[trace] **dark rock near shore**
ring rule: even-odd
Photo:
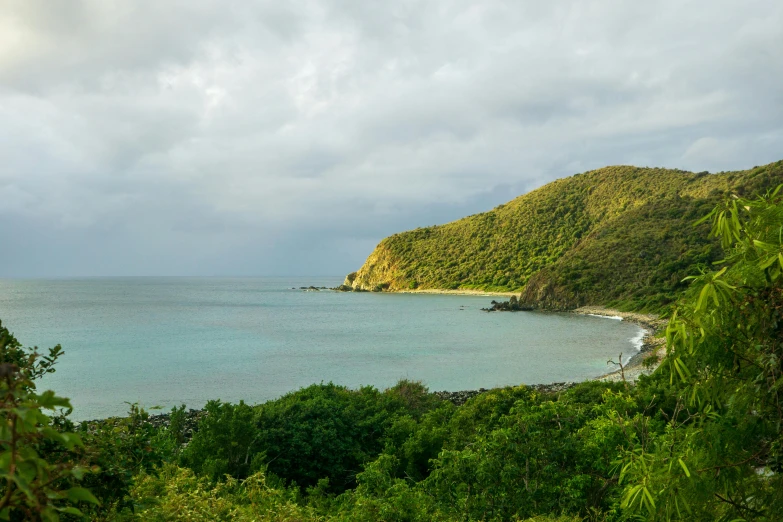
[[[206,417],[207,413],[205,410],[190,409],[185,412],[185,419],[183,424],[182,433],[183,437],[187,442],[198,429],[198,424],[202,418]],[[148,422],[156,428],[170,428],[171,422],[171,413],[163,413],[165,414],[150,415]]]
[[[482,308],[481,310],[489,312],[498,311],[530,311],[534,309],[532,306],[521,303],[516,296],[511,296],[510,301],[500,302],[494,300],[490,302],[492,308]]]
[[[198,429],[198,422],[208,414],[205,410],[190,409],[185,412],[185,417],[182,428],[182,438],[186,443],[191,439],[193,435]],[[157,429],[169,429],[171,424],[171,413],[163,413],[161,414],[149,415],[145,422]],[[126,418],[119,417],[112,417],[107,419],[100,419],[85,421],[80,424],[86,425],[88,431],[96,430],[100,426],[105,426],[106,424],[115,425]]]
[[[447,391],[441,391],[433,392],[434,395],[443,400],[449,401],[458,406],[464,405],[467,401],[476,396],[487,391],[486,389],[481,389],[479,390],[468,390],[451,392]]]
[[[530,385],[529,387],[541,393],[558,393],[569,389],[579,383],[575,382],[559,382],[555,383],[543,384]]]
[[[355,288],[351,286],[344,284],[341,285],[337,287],[331,288],[331,290],[342,292],[366,292],[369,291],[361,288]]]
[[[438,391],[431,393],[443,400],[449,401],[458,406],[465,404],[469,400],[481,394],[493,391],[489,389],[481,388],[478,390],[466,390],[450,392],[448,391]],[[569,389],[578,383],[573,382],[559,382],[555,383],[528,385],[528,387],[542,393],[558,393]]]
[[[447,400],[458,406],[463,406],[469,399],[494,390],[481,388],[477,390],[445,391],[436,391],[431,393],[443,400]],[[207,414],[205,410],[195,409],[185,410],[185,417],[182,430],[182,438],[187,442],[191,439],[194,433],[198,431],[198,424]],[[557,393],[567,390],[578,383],[572,382],[559,382],[555,383],[527,385],[528,387],[542,393]],[[145,422],[157,429],[169,429],[171,425],[171,413],[166,413],[149,415]],[[96,430],[100,426],[105,426],[106,424],[115,425],[127,418],[121,417],[112,417],[105,419],[99,419],[84,421],[80,424],[87,425],[88,430]]]

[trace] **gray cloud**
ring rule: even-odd
[[[370,3],[357,0],[222,2],[212,0],[157,2],[9,0],[0,7],[0,240],[13,255],[0,257],[0,276],[147,274],[339,274],[355,268],[379,239],[398,230],[451,220],[489,208],[558,177],[610,164],[632,164],[716,171],[747,167],[781,159],[783,132],[783,4],[766,1],[549,2],[453,1]]]

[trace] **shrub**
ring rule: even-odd
[[[71,479],[80,480],[87,470],[68,459],[68,452],[83,444],[80,437],[72,432],[55,430],[52,420],[43,410],[54,411],[58,408],[71,408],[68,400],[58,396],[52,391],[37,393],[35,380],[54,371],[54,366],[62,351],[59,345],[49,350],[49,355],[42,356],[35,349],[24,349],[12,334],[0,322],[0,475],[4,480],[3,488],[0,492],[0,520],[58,520],[60,514],[82,515],[74,504],[81,502],[97,504],[97,499],[85,488],[71,485]]]

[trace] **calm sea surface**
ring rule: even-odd
[[[51,388],[72,400],[75,420],[124,414],[128,402],[140,402],[144,407],[203,406],[207,400],[262,402],[313,383],[330,381],[352,387],[369,384],[384,389],[402,378],[421,380],[433,390],[457,390],[506,385],[586,379],[607,372],[607,359],[634,352],[640,329],[631,324],[605,318],[545,313],[483,313],[480,308],[488,305],[492,297],[361,293],[305,292],[290,288],[304,286],[336,286],[343,278],[113,278],[0,281],[0,319],[24,345],[45,349],[59,343],[65,351],[53,375],[47,376],[39,388]]]

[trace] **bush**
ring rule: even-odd
[[[328,478],[328,491],[338,493],[355,485],[355,478],[364,463],[376,457],[384,447],[387,431],[398,417],[407,416],[417,419],[441,402],[419,383],[404,380],[382,393],[372,387],[351,390],[331,383],[310,386],[253,408],[243,403],[235,405],[213,401],[206,405],[206,413],[190,443],[181,455],[180,462],[201,475],[217,481],[227,474],[240,480],[261,469],[304,488],[316,487],[321,479]]]
[[[72,409],[68,400],[58,396],[52,391],[37,393],[35,380],[54,371],[54,366],[62,351],[59,345],[49,350],[49,354],[43,357],[35,349],[24,349],[12,334],[0,322],[0,475],[4,480],[3,488],[0,492],[0,520],[58,520],[61,514],[82,515],[75,505],[80,502],[98,504],[97,500],[87,489],[71,484],[81,479],[87,470],[73,461],[69,452],[82,445],[81,437],[71,432],[58,430],[44,410],[54,411],[58,408]]]
[[[140,475],[131,491],[135,512],[127,509],[120,513],[115,513],[113,518],[126,521],[135,520],[147,522],[181,521],[188,522],[236,521],[315,522],[323,519],[314,514],[312,510],[297,504],[299,493],[295,490],[270,486],[264,473],[256,473],[241,481],[231,478],[217,484],[204,477],[197,477],[192,470],[167,464],[156,475],[144,473]]]
[[[259,448],[260,434],[256,426],[256,414],[252,407],[242,402],[236,405],[215,400],[207,403],[204,409],[206,414],[199,423],[198,428],[189,444],[180,456],[180,463],[215,482],[228,475],[241,480],[262,468],[264,455]]]

